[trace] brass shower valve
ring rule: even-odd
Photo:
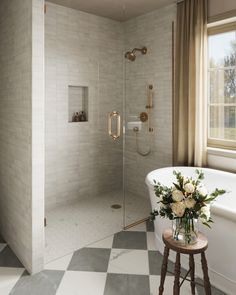
[[[148,119],[148,114],[145,112],[141,112],[139,117],[141,122],[146,122]]]

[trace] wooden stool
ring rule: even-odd
[[[198,233],[198,242],[192,245],[187,245],[181,244],[175,241],[172,237],[172,229],[166,229],[163,233],[162,238],[165,245],[164,254],[161,273],[161,277],[159,291],[159,295],[162,295],[164,290],[164,283],[166,275],[168,263],[168,258],[170,249],[176,252],[175,273],[173,292],[174,295],[180,295],[180,288],[182,284],[187,277],[190,272],[191,281],[191,294],[195,294],[195,273],[194,254],[201,254],[201,259],[202,267],[204,278],[204,286],[206,295],[211,295],[211,287],[208,274],[207,259],[206,261],[205,251],[208,246],[208,242],[206,237],[202,233]],[[180,260],[180,255],[181,253],[185,254],[189,254],[189,270],[181,284],[179,283],[180,277],[180,271],[181,267]]]

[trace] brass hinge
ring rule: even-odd
[[[44,11],[45,15],[47,11],[47,6],[48,5],[44,4]]]

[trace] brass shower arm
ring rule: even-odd
[[[134,48],[132,51],[132,53],[135,53],[137,51],[141,52],[143,55],[147,53],[147,48],[145,47],[141,47],[143,48]]]

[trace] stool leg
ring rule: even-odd
[[[191,284],[191,289],[192,295],[195,295],[195,267],[194,258],[193,254],[190,254],[189,257],[189,266],[190,270]]]
[[[181,268],[180,261],[180,253],[177,252],[176,254],[175,271],[175,277],[173,290],[173,294],[175,295],[179,295],[180,293],[180,281],[179,283],[180,275],[180,266]]]
[[[208,274],[208,270],[207,261],[205,256],[205,252],[203,252],[202,254],[201,252],[201,257],[202,267],[204,278],[204,282],[205,294],[207,295],[211,295],[211,287],[209,278]]]
[[[168,263],[169,249],[169,248],[165,246],[164,253],[163,261],[162,266],[161,273],[161,277],[159,289],[159,295],[162,295],[164,290],[164,283],[166,275]]]

